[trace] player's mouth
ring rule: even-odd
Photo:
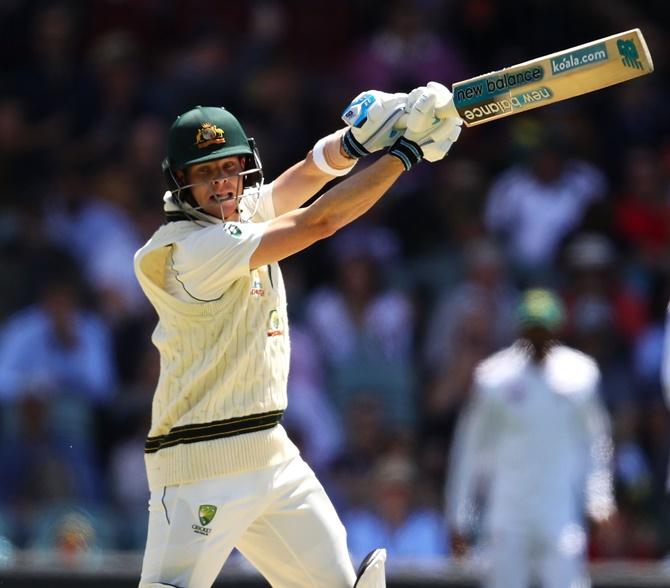
[[[231,200],[235,199],[235,195],[233,191],[228,191],[221,194],[213,194],[210,196],[210,200],[219,204]]]

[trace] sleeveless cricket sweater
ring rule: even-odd
[[[172,271],[172,253],[174,244],[203,229],[197,222],[181,221],[163,225],[135,256],[135,271],[142,288],[157,312],[159,321],[151,337],[160,354],[160,374],[153,400],[151,426],[145,448],[145,459],[150,489],[207,479],[236,472],[263,468],[285,461],[300,453],[279,423],[287,402],[286,389],[290,350],[284,286],[277,264],[249,271],[232,282],[218,299],[210,301],[184,301],[169,293],[166,287],[166,273]]]

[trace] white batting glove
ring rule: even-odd
[[[426,86],[415,89],[408,95],[408,113],[397,126],[407,125],[402,139],[394,145],[390,153],[400,158],[407,170],[423,158],[430,162],[435,162],[443,159],[459,136],[461,131],[462,120],[458,115],[453,107],[451,92],[444,86],[436,82],[431,82]]]
[[[370,90],[361,93],[345,108],[342,114],[342,119],[350,128],[343,138],[343,148],[350,157],[357,158],[390,146],[400,135],[400,131],[394,128],[395,124],[404,113],[408,95],[404,93],[391,94],[375,90]]]
[[[462,120],[453,107],[453,98],[451,92],[443,85],[436,82],[429,82],[426,87],[414,89],[408,98],[409,112],[407,119],[407,128],[404,134],[405,138],[418,144],[422,148],[424,159],[433,163],[443,158],[460,135],[462,124]]]
[[[425,86],[421,86],[414,89],[409,93],[406,103],[405,110],[407,114],[415,105],[420,97],[429,94],[434,94],[436,98],[435,105],[436,116],[443,118],[448,115],[458,115],[455,109],[450,106],[452,102],[452,94],[449,89],[439,82],[431,81]]]

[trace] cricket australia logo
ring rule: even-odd
[[[194,532],[203,535],[207,536],[211,533],[211,528],[207,528],[207,525],[212,521],[216,514],[217,510],[216,506],[209,504],[204,504],[199,506],[198,515],[200,525],[195,524],[191,525]]]
[[[270,337],[279,336],[283,334],[282,323],[281,318],[278,311],[275,309],[270,312],[268,321],[268,325],[267,336]]]
[[[224,135],[224,131],[211,123],[203,123],[196,133],[195,144],[200,149],[208,147],[214,144],[225,144],[226,142]]]

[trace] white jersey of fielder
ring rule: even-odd
[[[535,365],[519,342],[482,362],[476,370],[473,401],[459,424],[452,455],[447,496],[447,507],[451,524],[463,532],[470,530],[473,520],[475,496],[484,458],[487,463],[488,489],[485,493],[488,529],[498,529],[509,525],[530,526],[542,534],[556,532],[570,522],[580,523],[584,509],[599,518],[612,512],[614,503],[610,465],[612,449],[608,418],[598,395],[599,372],[592,358],[565,346],[554,347],[542,365]]]

